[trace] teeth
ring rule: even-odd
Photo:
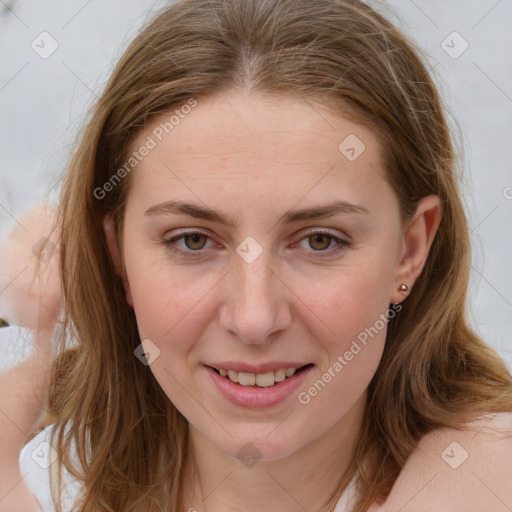
[[[290,377],[294,375],[296,371],[296,368],[290,368],[286,370],[286,377]]]
[[[286,376],[286,369],[280,369],[274,372],[274,378],[275,382],[281,382],[285,380]]]
[[[273,371],[262,374],[257,374],[255,378],[255,382],[258,386],[263,387],[269,387],[273,385],[274,385],[275,378],[274,373]]]
[[[287,378],[292,377],[296,372],[297,368],[284,368],[274,371],[276,372],[271,371],[263,374],[258,374],[243,372],[237,372],[232,370],[218,369],[221,376],[229,378],[232,382],[237,383],[243,386],[252,386],[256,385],[260,387],[269,387],[275,384],[283,381]]]
[[[254,385],[256,381],[256,378],[254,373],[250,373],[240,372],[238,374],[238,383],[242,385],[247,386]]]

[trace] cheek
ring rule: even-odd
[[[301,299],[306,308],[317,320],[316,324],[319,326],[318,337],[327,348],[329,352],[342,349],[360,334],[378,322],[378,326],[382,328],[380,320],[389,307],[390,271],[385,266],[372,263],[358,268],[351,266],[335,273],[331,278],[303,281]]]
[[[132,272],[130,283],[140,340],[150,340],[156,347],[149,345],[158,355],[150,365],[150,369],[156,379],[169,398],[180,411],[188,411],[187,418],[190,414],[190,396],[184,383],[190,381],[189,368],[189,355],[204,329],[207,316],[205,309],[206,300],[201,301],[212,285],[207,278],[204,280],[185,277],[183,273],[174,271],[171,275],[162,268],[150,264],[144,272],[144,261],[139,260],[139,271]]]
[[[172,267],[164,261],[146,257],[141,254],[138,258],[131,261],[127,258],[127,270],[136,318],[141,339],[148,338],[155,342],[162,351],[184,352],[191,346],[198,337],[208,316],[204,308],[209,304],[208,297],[218,280],[218,276],[205,272],[200,275],[191,267]]]
[[[377,284],[375,275],[361,273],[356,276],[347,276],[333,284],[327,289],[313,289],[305,303],[320,321],[312,322],[308,325],[318,327],[311,333],[318,341],[324,356],[320,359],[318,368],[313,377],[298,390],[297,401],[308,415],[314,427],[319,430],[340,420],[354,405],[365,391],[379,366],[384,348],[388,322],[386,316],[389,307],[386,294],[381,291],[385,288],[385,283]]]
[[[317,341],[323,353],[317,373],[301,390],[297,398],[299,403],[319,410],[332,410],[332,421],[336,421],[351,408],[368,386],[379,365],[384,350],[388,321],[386,316],[389,308],[389,291],[391,275],[391,262],[385,257],[378,256],[381,252],[375,247],[373,253],[376,257],[359,258],[357,263],[340,270],[330,279],[309,280],[302,283],[304,310],[310,320],[308,324],[312,335]],[[333,410],[332,406],[334,399],[338,405]]]
[[[326,298],[329,305],[317,315],[325,322],[322,328],[313,334],[320,341],[325,356],[320,361],[318,372],[323,383],[334,383],[329,385],[342,398],[339,403],[349,406],[359,397],[369,383],[379,365],[384,348],[387,328],[386,313],[388,307],[370,295],[352,294],[348,287],[343,291]],[[328,396],[329,392],[323,397],[327,402]],[[321,389],[322,383],[318,383]],[[329,329],[324,328],[327,324]]]

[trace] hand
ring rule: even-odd
[[[26,214],[15,224],[6,238],[0,241],[0,316],[11,324],[33,329],[39,332],[52,331],[59,319],[62,308],[62,291],[59,267],[58,230],[53,230],[56,213],[55,207],[38,206]]]

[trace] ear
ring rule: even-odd
[[[115,225],[112,214],[105,214],[103,221],[103,227],[110,255],[114,265],[116,275],[121,276],[124,286],[126,299],[129,305],[133,308],[133,302],[130,285],[125,272],[124,267],[118,245],[117,234],[116,236]]]
[[[397,269],[396,277],[390,300],[391,303],[399,303],[409,294],[416,280],[420,275],[427,260],[430,249],[438,229],[442,216],[442,210],[440,198],[435,195],[430,195],[423,198],[419,201],[414,215],[405,228],[402,242],[403,247],[401,260]],[[400,284],[405,284],[409,287],[407,291],[399,291]]]

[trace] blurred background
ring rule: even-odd
[[[426,53],[426,59],[448,107],[450,119],[460,149],[465,179],[463,191],[470,221],[473,250],[470,311],[473,326],[502,356],[512,371],[512,269],[512,61],[511,0],[391,0],[386,2],[369,2],[410,35]],[[152,13],[169,2],[138,0],[0,0],[0,237],[6,234],[22,215],[41,200],[56,202],[60,179],[75,137],[85,122],[87,110],[99,95],[115,63],[138,30]],[[19,338],[0,341],[0,369],[10,366],[26,353],[27,343]]]

